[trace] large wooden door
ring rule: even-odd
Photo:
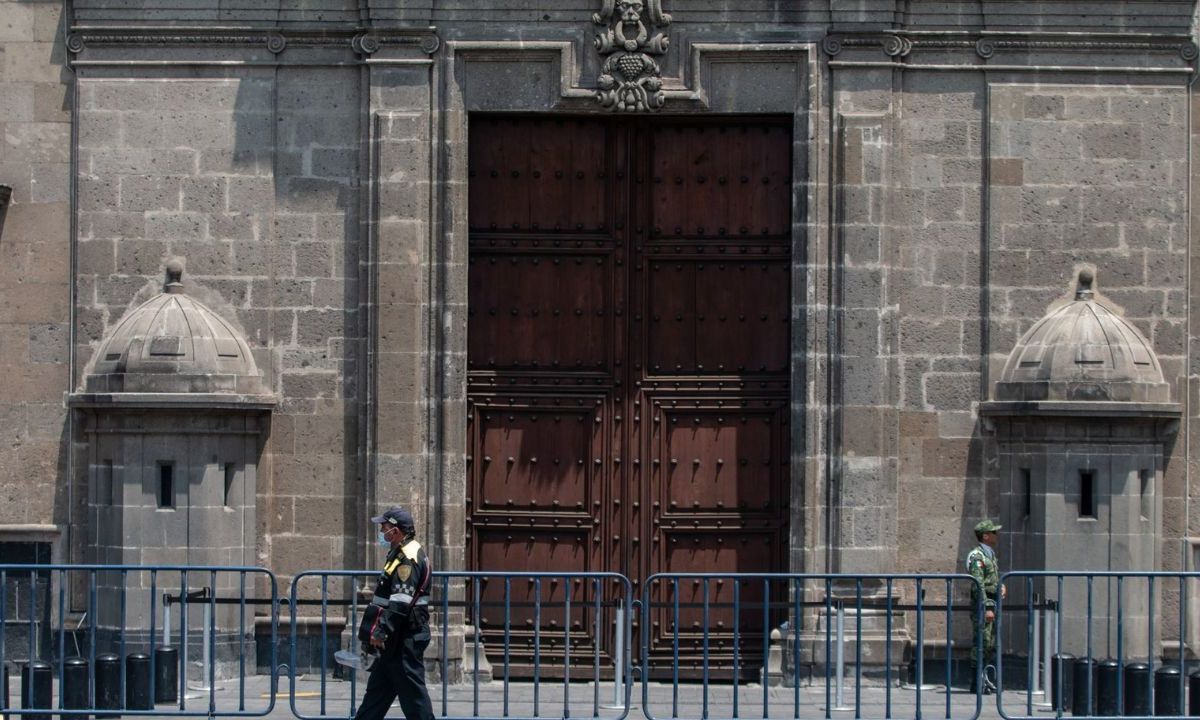
[[[709,657],[718,664],[731,657],[733,573],[786,570],[789,493],[789,384],[791,289],[791,121],[669,120],[472,116],[469,139],[468,558],[474,570],[615,571],[631,577],[636,593],[653,573],[710,572]],[[493,583],[479,589],[486,606],[477,621],[485,634],[503,633],[506,595],[514,671],[533,642],[532,583]],[[540,640],[543,658],[561,652],[562,624],[570,621],[590,662],[591,588],[584,582],[571,589],[574,613],[542,613]],[[675,635],[669,607],[674,586],[660,584],[651,589],[657,605],[638,620],[651,622],[651,663],[672,653]],[[701,651],[701,584],[680,583],[680,650],[686,657]],[[763,626],[761,603],[738,617],[741,632],[752,638]],[[561,607],[567,588],[541,586],[542,603]],[[757,583],[737,589],[743,603],[762,602]],[[747,643],[740,661],[749,668],[759,641]]]

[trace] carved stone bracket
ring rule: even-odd
[[[670,25],[671,16],[662,12],[661,0],[603,0],[602,9],[592,16],[593,23],[603,28],[595,37],[595,48],[605,58],[598,81],[597,101],[605,108],[613,111],[634,112],[654,111],[665,103],[660,67],[654,58],[665,54],[670,41],[659,29]]]
[[[896,34],[885,34],[886,35],[850,36],[828,35],[822,40],[822,49],[828,56],[837,56],[844,48],[853,47],[861,47],[866,48],[877,47],[890,57],[905,57],[911,52],[914,46],[914,41],[907,36]]]

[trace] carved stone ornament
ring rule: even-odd
[[[671,24],[671,16],[662,12],[661,0],[604,0],[600,12],[592,15],[593,22],[603,28],[596,36],[595,45],[599,54],[605,58],[598,81],[597,101],[606,109],[625,112],[643,112],[656,110],[664,105],[665,97],[662,88],[661,70],[654,57],[664,55],[670,40],[659,30]]]

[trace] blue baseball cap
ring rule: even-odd
[[[370,518],[371,522],[378,524],[387,523],[394,525],[405,531],[410,532],[415,531],[415,522],[412,514],[400,506],[391,506],[385,510],[382,514]]]

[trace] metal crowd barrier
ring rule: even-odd
[[[634,711],[632,686],[641,681],[641,713],[649,720],[737,720],[744,717],[814,717],[979,719],[984,697],[964,689],[972,680],[980,685],[988,658],[969,676],[966,659],[982,638],[983,605],[971,596],[978,583],[963,574],[660,574],[649,577],[637,598],[627,577],[609,573],[499,572],[437,572],[430,597],[431,632],[429,685],[437,716],[446,720],[592,717],[621,720]],[[256,717],[274,712],[280,675],[287,669],[290,713],[300,720],[353,717],[366,686],[357,669],[334,663],[334,650],[357,647],[356,629],[378,574],[373,571],[311,571],[295,576],[286,599],[279,596],[274,574],[252,567],[0,565],[0,668],[16,670],[13,699],[1,694],[0,713],[16,717],[152,715]],[[1082,718],[1119,717],[1132,720],[1200,714],[1200,676],[1187,661],[1185,645],[1197,622],[1193,600],[1200,597],[1200,573],[1012,572],[1002,576],[1008,595],[997,607],[995,681],[1009,692],[996,695],[996,709],[1005,720],[1071,715]],[[292,625],[283,649],[277,627],[286,604]]]
[[[274,668],[278,614],[275,609],[278,588],[273,574],[263,568],[155,565],[8,565],[0,565],[0,676],[6,680],[10,664],[18,670],[20,703],[4,694],[4,714],[48,720],[50,715],[113,717],[127,715],[255,717],[269,714],[275,706],[274,684],[271,692],[248,700],[246,657],[254,657],[255,619],[247,599],[255,586],[271,596],[269,667]],[[228,677],[238,684],[234,696],[218,695],[219,685]],[[171,623],[170,593],[180,605],[178,623]],[[200,623],[189,612],[189,604],[202,604]],[[9,633],[26,636],[18,643],[8,643]],[[221,591],[236,597],[217,599]],[[198,674],[189,673],[194,664],[199,666]]]
[[[434,572],[430,601],[434,670],[428,681],[437,716],[445,720],[491,718],[587,717],[620,720],[629,713],[632,683],[631,622],[637,607],[628,578],[612,573],[528,572]],[[291,627],[290,697],[293,714],[301,720],[353,717],[362,698],[359,670],[330,664],[329,638],[336,636],[342,645],[358,648],[356,630],[379,573],[366,571],[310,571],[295,576],[290,593]],[[319,631],[319,661],[315,663],[316,679],[298,675],[298,634],[305,604],[318,610],[306,623]],[[488,652],[501,659],[498,682],[489,682]],[[462,666],[451,661],[450,645],[463,642]],[[334,672],[348,679],[349,683],[333,685],[328,681]],[[450,630],[467,627],[469,636]]]
[[[957,627],[971,627],[971,615],[982,618],[982,603],[971,600],[971,588],[979,584],[966,574],[874,574],[852,575],[810,574],[714,574],[658,574],[647,579],[642,604],[643,713],[651,720],[693,718],[794,717],[851,713],[856,718],[922,717],[935,714],[963,720],[976,720],[983,709],[979,694],[949,692],[953,683],[951,653]],[[905,658],[894,645],[907,643],[907,638],[893,637],[899,612],[916,615],[912,657]],[[942,640],[944,669],[939,678],[925,672],[926,652],[931,637]],[[846,613],[851,616],[852,680],[845,677]],[[686,644],[702,658],[694,667],[681,666],[681,648]],[[911,685],[895,688],[902,664],[911,669]],[[882,703],[867,699],[862,692],[869,687],[882,692]],[[940,694],[925,681],[939,679],[944,683]],[[940,602],[926,600],[927,589],[941,594]],[[853,694],[852,705],[845,701],[846,683]],[[814,683],[817,672],[824,676],[821,684]]]
[[[1001,580],[1009,592],[997,615],[997,684],[1005,688],[1005,665],[1020,659],[1025,662],[1023,708],[1007,708],[1002,692],[997,699],[998,713],[1007,720],[1026,720],[1051,714],[1060,719],[1068,711],[1075,717],[1088,718],[1117,716],[1131,720],[1167,716],[1196,716],[1200,709],[1200,673],[1193,673],[1191,707],[1186,702],[1189,682],[1186,647],[1190,624],[1200,620],[1189,615],[1189,596],[1200,592],[1200,572],[1023,572],[1004,573]],[[1178,610],[1174,631],[1163,629],[1176,648],[1173,660],[1166,661],[1165,644],[1157,636],[1164,608],[1174,603]],[[1049,612],[1037,612],[1039,597]],[[1034,651],[1041,645],[1040,668]],[[1095,658],[1100,652],[1108,657],[1102,661]]]

